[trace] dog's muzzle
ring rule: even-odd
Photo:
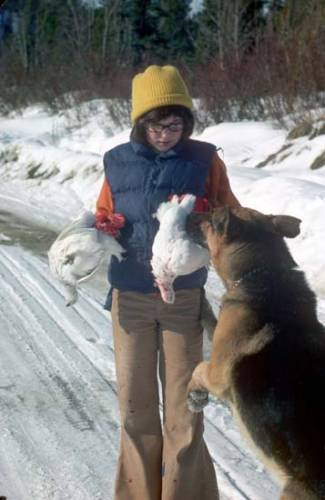
[[[207,248],[206,240],[201,228],[201,223],[207,219],[207,214],[195,213],[195,212],[189,214],[186,220],[185,228],[186,232],[191,240],[205,248]]]

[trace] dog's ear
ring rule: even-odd
[[[276,232],[285,237],[292,238],[296,237],[300,232],[300,224],[302,221],[296,217],[284,215],[279,215],[275,216],[271,216],[271,220]]]
[[[213,211],[211,219],[212,226],[215,232],[219,235],[223,235],[225,232],[228,225],[229,217],[230,212],[228,207],[222,207],[224,208],[219,208]]]
[[[241,223],[240,219],[233,214],[230,208],[226,206],[227,207],[218,208],[212,213],[211,222],[214,230],[221,236],[226,236],[229,241],[233,239],[239,231]]]

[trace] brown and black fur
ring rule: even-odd
[[[194,239],[209,248],[213,265],[226,286],[227,291],[224,296],[213,340],[213,348],[210,361],[200,363],[194,371],[189,387],[189,405],[193,411],[199,411],[205,403],[202,392],[208,391],[229,402],[245,433],[268,467],[275,472],[283,483],[282,500],[314,500],[325,499],[325,327],[317,320],[315,296],[307,284],[303,272],[298,269],[284,241],[284,237],[294,237],[299,234],[299,220],[293,217],[264,215],[254,210],[243,208],[219,208],[208,214],[191,214],[188,220],[187,230]]]

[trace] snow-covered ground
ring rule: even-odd
[[[104,268],[94,280],[83,287],[77,305],[66,309],[60,286],[49,274],[46,252],[56,233],[85,207],[92,210],[103,179],[102,153],[115,145],[128,140],[129,130],[117,129],[105,120],[105,109],[100,102],[93,102],[93,114],[79,127],[73,127],[65,115],[49,116],[38,107],[28,108],[21,116],[0,118],[0,312],[1,316],[0,355],[0,448],[0,495],[7,495],[8,500],[107,500],[112,498],[115,465],[118,451],[119,426],[110,315],[101,308],[107,287]],[[287,132],[271,123],[244,122],[227,123],[207,128],[199,138],[221,146],[233,189],[242,204],[269,213],[285,213],[302,218],[302,232],[295,240],[287,240],[293,256],[305,272],[312,287],[318,296],[319,317],[325,322],[325,167],[312,171],[309,166],[324,150],[324,134],[287,140]],[[222,500],[272,500],[278,497],[278,488],[260,463],[256,461],[241,438],[228,409],[218,401],[213,401],[205,411],[205,434],[216,468]],[[207,285],[207,293],[216,311],[223,289],[212,270]],[[255,167],[266,160],[268,164],[262,168]]]

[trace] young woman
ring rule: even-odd
[[[123,261],[112,260],[108,275],[112,292],[108,296],[107,309],[111,309],[115,348],[118,394],[121,417],[121,441],[114,500],[218,500],[218,490],[213,464],[203,438],[203,414],[192,414],[186,406],[187,386],[194,368],[202,357],[202,328],[200,322],[201,293],[207,277],[207,269],[201,269],[189,275],[180,277],[174,283],[176,299],[174,304],[164,304],[155,286],[150,264],[152,243],[158,228],[158,222],[153,216],[161,202],[165,201],[173,194],[191,193],[197,196],[196,210],[221,205],[238,206],[239,202],[231,191],[224,164],[217,155],[215,146],[189,138],[193,130],[192,102],[185,84],[176,68],[172,66],[150,66],[142,73],[135,76],[132,83],[132,129],[130,141],[107,152],[104,157],[105,179],[97,203],[98,229],[116,232],[115,222],[123,215],[126,224],[120,230],[119,241],[128,253]],[[162,389],[162,420],[160,416],[157,366]]]

